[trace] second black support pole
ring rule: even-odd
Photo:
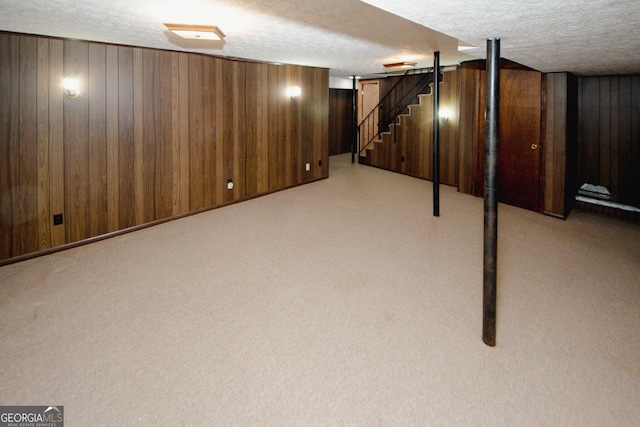
[[[499,82],[500,40],[495,38],[487,40],[487,63],[486,118],[485,169],[484,214],[484,262],[483,285],[483,342],[491,347],[496,345],[496,307],[497,293],[496,289],[497,275],[497,227],[498,205],[497,201],[498,183],[498,155],[499,133]]]
[[[355,75],[351,78],[353,79],[352,86],[352,123],[351,130],[352,128],[351,149],[351,161],[352,165],[355,161],[355,158],[358,145],[357,138],[358,129],[357,118],[357,91],[356,84],[357,80]]]
[[[433,215],[439,218],[440,212],[439,201],[440,203],[439,192],[440,171],[439,152],[440,139],[439,136],[439,85],[440,63],[440,54],[439,51],[434,53],[433,84]]]

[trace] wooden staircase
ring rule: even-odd
[[[413,176],[430,176],[431,163],[429,160],[431,144],[425,145],[422,141],[428,141],[433,129],[431,121],[433,106],[431,93],[418,95],[418,102],[411,105],[396,118],[387,131],[381,133],[378,139],[359,156],[359,163],[384,169],[391,170]]]
[[[371,166],[429,180],[433,180],[433,143],[434,109],[432,92],[433,84],[429,83],[423,92],[416,96],[410,105],[397,116],[387,129],[380,133],[372,144],[358,156],[359,164]],[[440,89],[441,112],[446,111],[449,117],[440,121],[439,137],[440,171],[440,184],[458,186],[458,171],[459,154],[458,145],[459,77],[458,70],[448,72],[441,78]]]
[[[412,115],[415,115],[416,109],[421,109],[425,103],[432,103],[431,92],[433,86],[431,83],[428,87],[428,93],[422,93],[418,95],[418,103],[408,105],[402,113],[398,114],[392,123],[388,125],[388,130],[380,132],[375,139],[362,150],[359,153],[361,161],[366,163],[366,159],[368,155],[370,156],[373,151],[380,148],[383,144],[391,144],[395,143],[398,130],[402,128],[404,122],[405,127],[410,123]]]
[[[382,98],[373,110],[358,124],[359,154],[360,158],[367,158],[368,153],[375,150],[377,146],[389,139],[389,135],[395,135],[397,128],[402,122],[402,118],[411,117],[412,109],[419,108],[424,101],[420,98],[430,93],[433,80],[433,74],[432,69],[418,69],[407,71]]]

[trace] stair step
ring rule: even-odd
[[[358,154],[362,157],[367,157],[369,151],[370,152],[374,150],[375,149],[368,147],[364,148],[366,149],[360,150],[362,151]]]
[[[360,150],[360,156],[365,157],[368,151],[373,151],[375,148],[375,144],[376,142],[380,143],[382,141],[380,140],[376,140],[372,143],[368,145],[364,148],[365,149]]]

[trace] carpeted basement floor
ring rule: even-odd
[[[92,244],[0,268],[0,405],[64,405],[66,426],[233,426],[394,425],[631,426],[640,424],[640,226],[576,212],[565,221],[500,204],[499,215],[497,347],[490,348],[481,341],[483,200],[441,186],[441,218],[431,216],[431,183],[350,162],[349,154],[331,158],[331,178]]]

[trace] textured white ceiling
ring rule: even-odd
[[[541,71],[568,71],[580,74],[640,74],[640,1],[571,1],[404,0],[316,0],[221,0],[0,0],[0,30],[192,52],[279,63],[289,63],[329,68],[332,76],[370,75],[383,72],[383,63],[410,60],[426,67],[432,65],[433,51],[441,51],[441,64],[448,65],[485,56],[486,38],[500,37],[502,56]],[[227,36],[224,42],[187,42],[167,32],[162,22],[173,22],[218,25]],[[464,53],[457,52],[458,40],[478,47]]]
[[[368,3],[479,47],[467,53],[482,57],[486,56],[486,38],[500,37],[501,56],[543,72],[566,71],[584,75],[623,74],[640,74],[640,0],[533,0],[520,1],[492,0],[450,0],[444,1],[364,0]]]

